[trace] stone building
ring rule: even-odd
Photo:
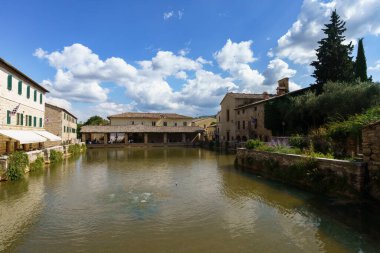
[[[47,103],[45,105],[45,126],[46,130],[60,137],[63,144],[69,144],[77,142],[77,117],[70,112],[63,108]],[[51,143],[55,145],[61,144],[59,142]]]
[[[194,141],[203,138],[203,128],[191,125],[193,118],[173,113],[142,113],[128,112],[125,113],[109,116],[110,125],[102,126],[83,126],[81,130],[82,136],[82,140],[91,145],[92,144],[96,145],[101,144],[107,145],[112,144],[132,145],[141,144],[147,145],[148,144],[179,144],[190,143]]]
[[[0,155],[6,153],[10,153],[16,150],[27,150],[36,149],[42,146],[45,141],[52,140],[59,140],[60,138],[44,130],[45,106],[45,95],[48,91],[43,87],[26,75],[4,60],[0,58]]]
[[[217,116],[218,123],[217,126],[217,133],[219,136],[219,140],[223,142],[228,141],[236,141],[238,136],[241,139],[242,134],[237,132],[238,128],[242,129],[243,125],[238,126],[238,117],[240,118],[236,109],[241,107],[245,105],[251,104],[255,102],[261,101],[266,98],[273,96],[266,93],[261,94],[257,94],[235,93],[230,92],[225,95],[220,104],[221,109]],[[245,113],[245,108],[238,112],[244,115]],[[248,123],[243,124],[249,124]]]

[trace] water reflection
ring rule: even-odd
[[[73,251],[152,252],[356,252],[375,252],[380,250],[377,230],[379,222],[373,213],[355,211],[351,213],[344,209],[347,205],[330,204],[327,199],[262,179],[233,168],[234,156],[216,153],[200,149],[185,148],[113,149],[89,149],[86,154],[78,158],[65,160],[61,165],[49,167],[44,174],[35,174],[16,184],[0,184],[1,225],[7,229],[0,231],[2,248],[22,252],[69,252]],[[22,220],[19,224],[14,224],[8,220]],[[13,219],[13,212],[22,219]],[[355,220],[352,224],[343,220]]]

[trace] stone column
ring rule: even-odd
[[[86,143],[86,133],[83,133],[81,137],[82,137],[82,142]]]
[[[163,143],[166,144],[167,144],[167,133],[164,133],[163,139]]]
[[[148,133],[144,133],[144,144],[148,144]]]
[[[10,141],[6,141],[6,152],[7,154],[11,153],[11,142]]]
[[[107,145],[108,143],[108,134],[106,133],[104,133],[104,144]]]
[[[182,133],[182,142],[185,143],[186,143],[186,134],[184,133]]]
[[[128,133],[125,133],[125,144],[126,144],[130,143],[128,141]]]

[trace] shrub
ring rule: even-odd
[[[50,153],[50,162],[54,164],[55,163],[61,162],[63,159],[63,153],[59,151],[53,150],[51,150]]]
[[[248,140],[246,143],[246,148],[249,149],[257,149],[259,147],[264,145],[265,144],[261,141],[256,139],[250,139],[252,140]]]
[[[303,149],[307,147],[308,146],[308,142],[306,138],[298,134],[291,136],[289,140],[289,144],[294,147],[301,149]]]
[[[23,178],[24,172],[25,172],[25,168],[29,165],[29,160],[27,154],[24,152],[17,151],[15,152],[9,156],[9,161],[8,168],[6,172],[6,176],[12,181],[17,180]]]
[[[30,169],[31,171],[35,171],[42,170],[44,167],[45,162],[44,161],[43,157],[38,157],[34,162],[30,163]]]
[[[70,145],[68,149],[68,152],[73,155],[77,155],[81,153],[82,152],[81,145],[77,144],[73,145]]]

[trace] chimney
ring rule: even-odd
[[[277,94],[278,96],[283,95],[289,92],[289,78],[284,78],[278,81]]]
[[[263,99],[265,100],[270,98],[268,92],[264,91],[266,92],[263,92]]]

